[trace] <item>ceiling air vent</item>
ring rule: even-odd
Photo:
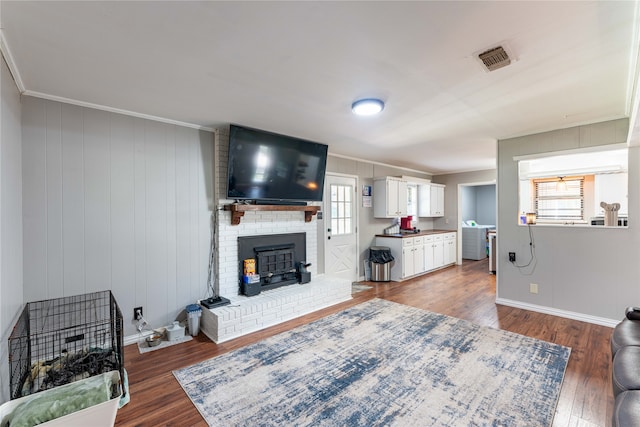
[[[493,71],[508,65],[511,63],[511,59],[509,57],[507,53],[502,46],[498,46],[479,54],[478,56],[485,66],[489,71]]]

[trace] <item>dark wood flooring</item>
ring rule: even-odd
[[[172,374],[172,371],[252,343],[376,297],[468,320],[477,324],[506,330],[571,347],[572,349],[553,426],[610,426],[613,407],[611,383],[610,328],[495,304],[495,276],[488,274],[487,261],[466,261],[460,266],[454,266],[402,283],[368,283],[372,289],[357,293],[352,300],[252,334],[217,345],[201,334],[192,341],[141,355],[135,344],[125,347],[125,364],[128,374],[131,402],[118,411],[115,426],[207,426]]]

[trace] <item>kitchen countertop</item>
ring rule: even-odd
[[[435,229],[431,230],[423,230],[419,232],[415,233],[412,232],[408,233],[383,234],[376,234],[376,237],[386,237],[399,238],[412,237],[446,233],[457,232],[457,230],[448,230]]]

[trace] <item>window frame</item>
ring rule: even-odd
[[[603,201],[608,203],[615,202],[622,204],[618,215],[626,224],[615,228],[628,228],[629,186],[630,178],[629,171],[630,153],[629,148],[624,142],[547,152],[538,152],[513,156],[513,160],[517,163],[518,187],[518,207],[516,211],[517,224],[523,225],[524,213],[537,211],[535,203],[535,190],[531,180],[544,179],[556,180],[560,177],[585,176],[583,191],[583,203],[582,220],[564,219],[555,220],[543,218],[537,224],[553,226],[574,226],[603,227],[598,221],[603,221],[603,209],[599,207]],[[624,183],[618,176],[624,176]]]
[[[578,192],[571,192],[570,188],[566,191],[562,193],[556,190],[551,190],[551,194],[541,195],[539,193],[544,190],[541,186],[548,184],[558,185],[560,181],[561,177],[547,178],[534,178],[530,180],[533,207],[536,214],[536,222],[544,224],[587,224],[588,220],[585,216],[585,184],[587,180],[586,176],[583,175],[579,176],[566,176],[561,178],[571,187],[576,187],[574,183],[578,182]],[[560,204],[564,201],[570,201],[573,200],[579,200],[579,208],[580,216],[562,215],[556,215],[552,216],[539,214],[542,208],[540,206],[541,202],[556,202]],[[552,211],[555,209],[549,208],[543,208],[548,211]],[[556,208],[556,214],[562,208]]]

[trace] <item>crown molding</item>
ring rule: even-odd
[[[9,70],[13,77],[15,83],[20,93],[25,93],[25,87],[22,80],[12,55],[9,47],[7,43],[4,34],[4,30],[0,29],[0,52],[8,66]]]
[[[25,87],[15,62],[10,48],[7,43],[4,35],[4,31],[0,28],[0,52],[5,60],[19,91],[22,95],[35,97],[89,108],[130,116],[194,129],[215,133],[217,129],[199,125],[136,112],[72,99],[29,90]]]
[[[53,95],[28,90],[24,90],[23,95],[35,97],[55,101],[79,106],[89,108],[110,112],[140,118],[159,122],[211,132],[216,132],[216,129],[195,124],[146,114],[118,108],[101,105]]]
[[[413,169],[406,167],[398,166],[385,163],[377,161],[370,160],[334,153],[328,152],[328,156],[336,157],[345,159],[350,160],[372,164],[381,166],[388,167],[409,172],[413,172],[423,174],[433,175],[433,173],[428,171]]]

